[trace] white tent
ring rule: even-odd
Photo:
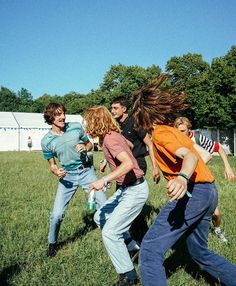
[[[10,112],[9,112],[0,112],[0,151],[21,151],[28,150],[27,142],[29,135],[32,139],[32,150],[41,150],[41,146],[40,143],[43,136],[47,133],[50,128],[50,126],[44,122],[43,114],[37,113]],[[66,122],[78,122],[82,123],[83,118],[79,115],[66,115]]]

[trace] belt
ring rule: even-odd
[[[119,187],[126,188],[127,187],[136,186],[144,182],[145,181],[144,177],[139,177],[141,178],[137,178],[137,180],[133,182],[130,182],[126,184],[122,185],[116,185]]]
[[[91,167],[91,166],[87,164],[88,165],[84,165],[82,164],[80,165],[79,165],[77,169],[79,170],[83,170],[85,168]]]

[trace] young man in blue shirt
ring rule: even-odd
[[[49,242],[47,253],[49,257],[55,256],[57,252],[57,241],[60,228],[64,216],[65,210],[78,187],[82,187],[84,191],[88,192],[88,188],[91,183],[97,180],[95,171],[88,159],[87,152],[92,150],[92,144],[84,133],[82,125],[77,122],[65,122],[66,117],[65,115],[66,109],[62,104],[56,103],[51,103],[46,106],[44,113],[45,122],[52,126],[51,130],[45,135],[41,141],[41,145],[44,157],[49,163],[51,171],[54,175],[58,177],[59,181],[53,208],[50,217],[50,225],[48,238]],[[95,195],[96,208],[101,207],[106,200],[106,196],[102,190],[99,190]],[[56,157],[60,163],[61,167],[57,166]]]

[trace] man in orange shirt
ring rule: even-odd
[[[221,256],[208,249],[208,238],[209,224],[213,213],[217,205],[217,192],[212,174],[194,147],[194,142],[176,129],[172,126],[172,118],[182,111],[186,108],[184,93],[176,94],[174,89],[163,90],[159,87],[168,76],[163,76],[145,85],[135,92],[133,96],[134,102],[134,115],[136,126],[152,132],[155,154],[158,164],[164,175],[167,181],[167,194],[170,200],[163,208],[150,228],[144,238],[141,245],[140,260],[141,277],[143,286],[159,285],[160,286],[167,285],[165,270],[163,265],[165,253],[169,250],[182,235],[185,234],[189,252],[193,259],[200,265],[201,269],[206,271],[224,284],[230,286],[236,285],[236,267],[227,260]]]

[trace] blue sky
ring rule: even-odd
[[[147,67],[153,64],[158,65],[164,70],[167,61],[173,56],[181,56],[189,52],[202,54],[204,60],[210,63],[213,58],[225,55],[236,42],[236,0],[168,0],[164,1],[154,0],[44,0],[0,0],[0,84],[16,92],[22,88],[28,89],[34,98],[47,93],[51,95],[63,95],[71,91],[87,93],[92,89],[97,89],[111,65],[120,64]]]

